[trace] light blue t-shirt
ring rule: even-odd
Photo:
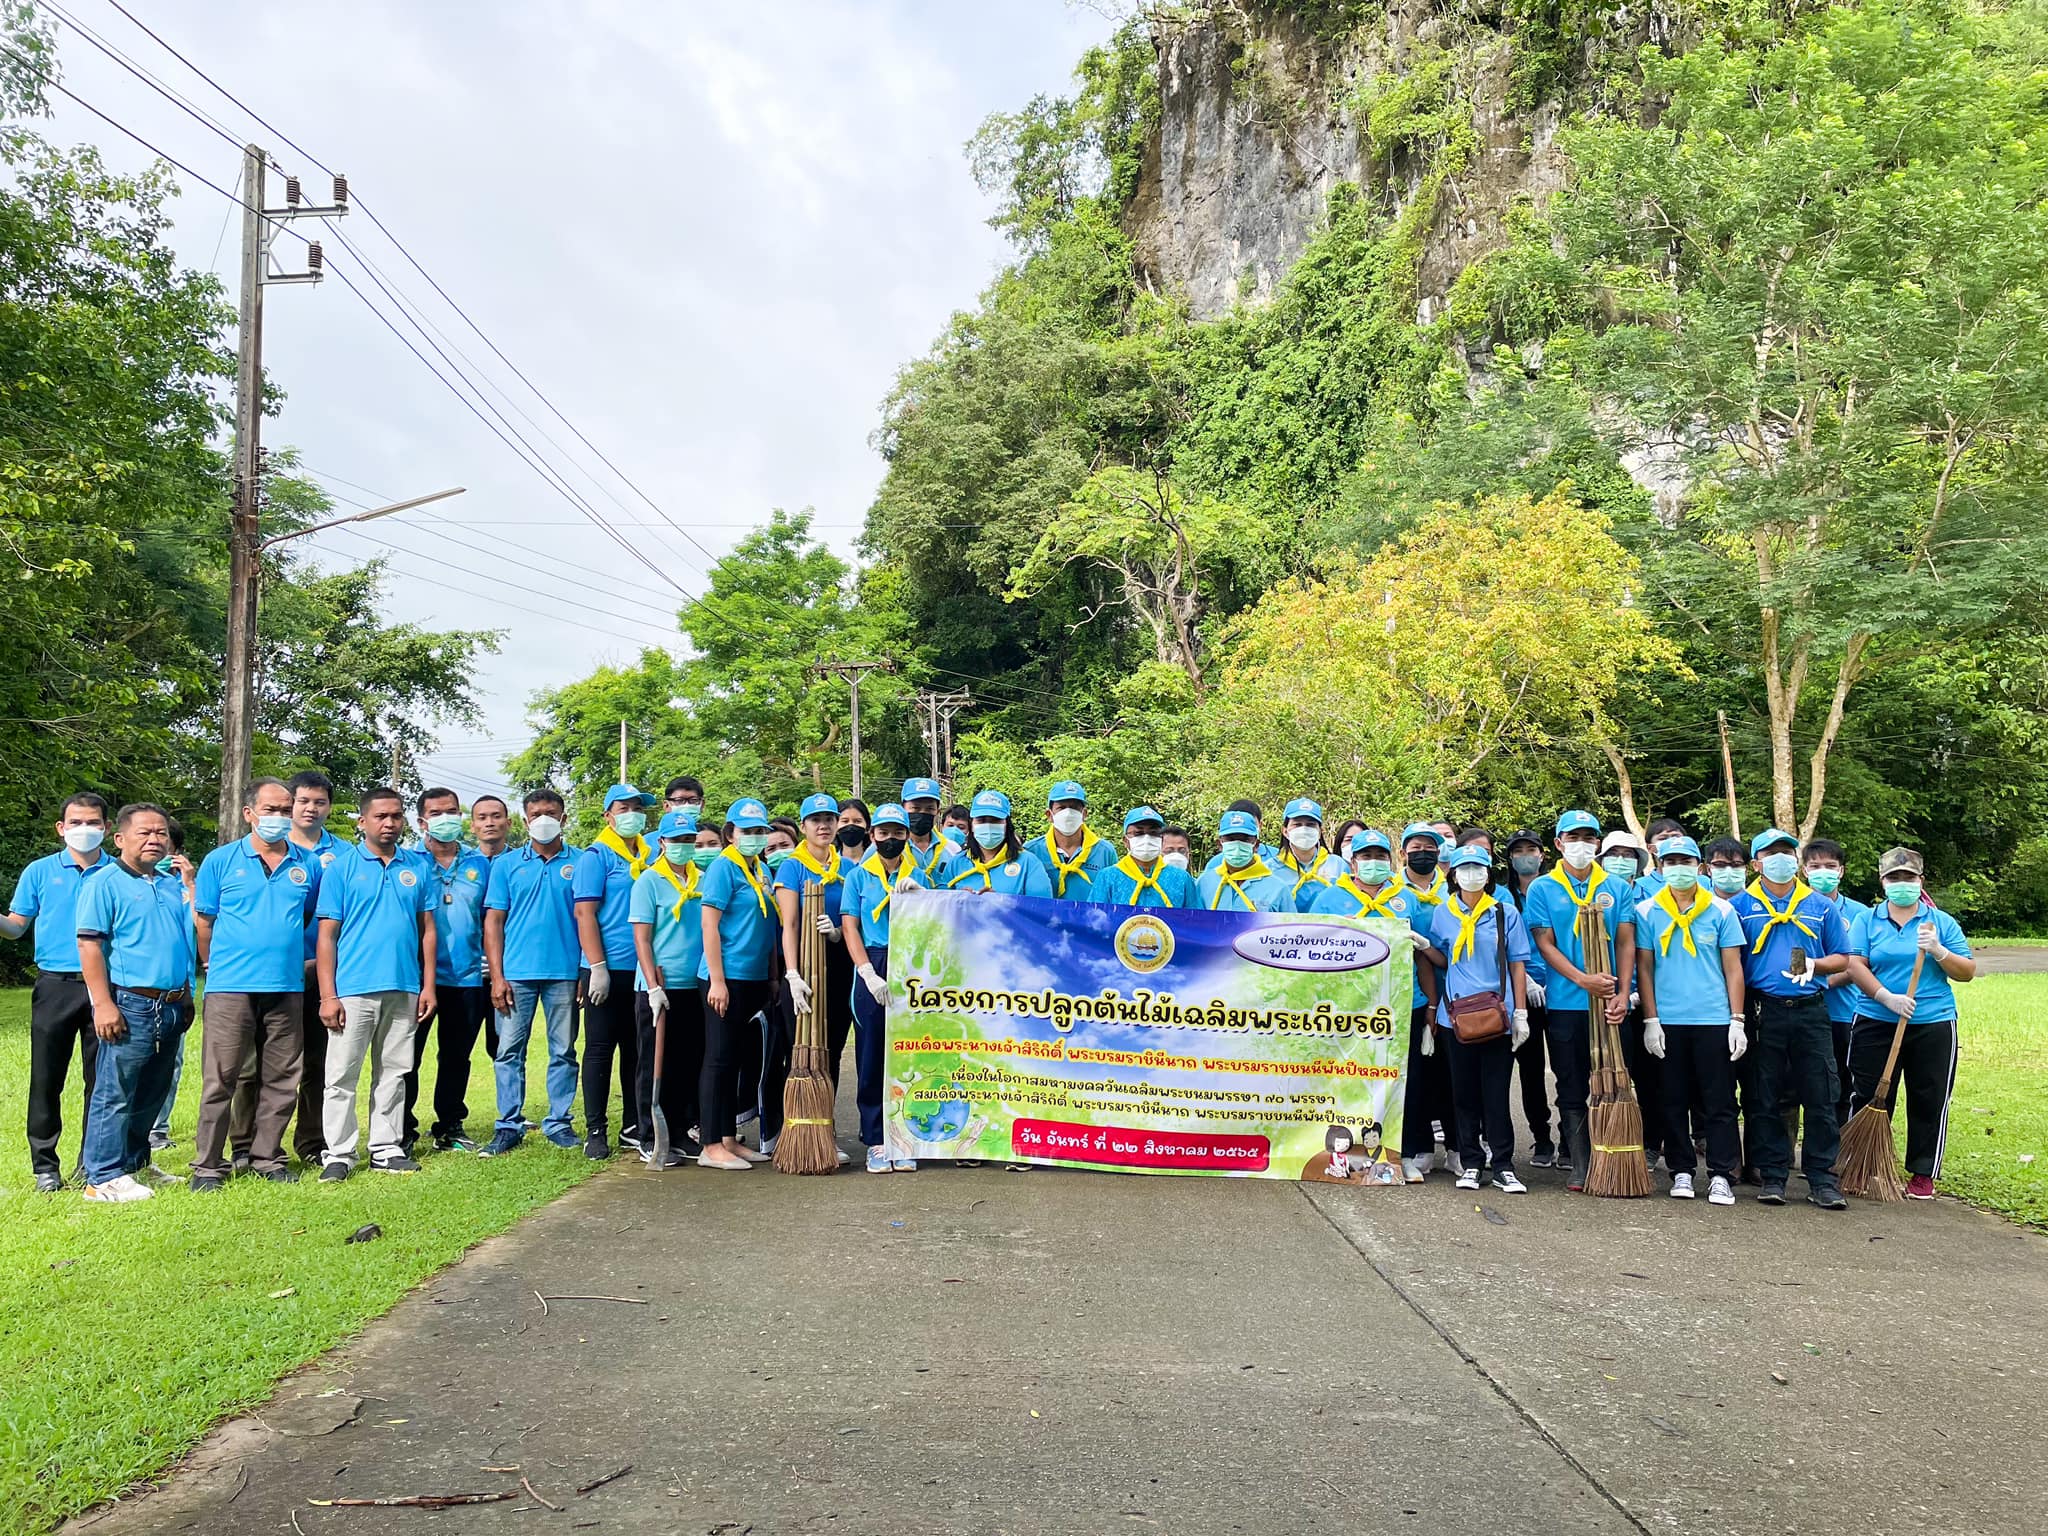
[[[1913,959],[1918,951],[1917,930],[1922,920],[1935,924],[1935,937],[1942,947],[1960,956],[1971,956],[1969,944],[1956,920],[1923,898],[1918,914],[1902,926],[1893,922],[1888,902],[1873,907],[1859,922],[1854,952],[1866,959],[1878,983],[1887,991],[1904,994],[1911,978]],[[1954,1021],[1958,1015],[1953,986],[1945,972],[1930,958],[1923,965],[1919,981],[1912,994],[1917,1002],[1910,1026]],[[1897,1017],[1858,992],[1856,1010],[1859,1017],[1874,1017],[1895,1026]]]
[[[1508,962],[1526,962],[1531,947],[1524,921],[1514,905],[1492,900],[1475,923],[1470,951],[1452,959],[1446,974],[1438,1013],[1443,1026],[1450,1027],[1449,1000],[1484,993],[1502,994],[1508,1009],[1514,1008],[1512,988],[1502,976],[1499,961],[1499,923],[1505,919]],[[1456,896],[1432,909],[1427,935],[1435,949],[1449,958],[1459,937],[1464,907]]]
[[[109,869],[82,884],[74,913],[74,937],[91,936],[103,940],[110,984],[117,987],[173,991],[189,987],[195,964],[193,928],[182,880],[177,875],[136,874],[115,860]]]
[[[485,911],[505,911],[503,948],[504,980],[523,982],[574,980],[582,969],[582,953],[574,916],[574,881],[578,850],[563,842],[551,857],[542,857],[530,843],[506,851],[492,862],[485,898]]]
[[[387,864],[365,843],[338,855],[321,880],[316,912],[321,922],[337,921],[335,984],[337,997],[361,997],[383,992],[419,993],[422,989],[420,918],[430,916],[434,896],[415,855],[396,851]]]
[[[1634,927],[1639,970],[1646,967],[1650,972],[1659,1021],[1663,1026],[1727,1026],[1733,1013],[1722,962],[1724,950],[1742,951],[1746,947],[1742,924],[1730,902],[1709,892],[1705,909],[1691,919],[1692,953],[1685,948],[1685,933],[1655,899],[1646,899],[1637,904]],[[1704,888],[1698,888],[1683,900],[1673,891],[1673,901],[1683,911],[1690,911]]]
[[[287,841],[276,869],[267,868],[253,834],[213,850],[202,862],[195,877],[194,911],[212,922],[208,954],[208,987],[217,993],[266,994],[301,991],[306,984],[302,938],[304,926],[316,911],[323,870],[313,853]]]
[[[824,873],[816,872],[803,862],[796,850],[792,850],[775,871],[773,882],[777,889],[794,891],[801,898],[802,892],[811,885],[823,883],[824,914],[836,924],[839,918],[846,874],[853,866],[834,848],[827,853]]]
[[[933,889],[945,889],[951,877],[962,865],[960,850],[943,836],[934,836],[932,846],[921,852],[913,842],[906,845],[905,857],[915,862],[919,872]]]
[[[1017,859],[983,869],[977,861],[961,856],[945,888],[1049,898],[1054,894],[1044,864],[1026,854]]]
[[[1063,873],[1059,868],[1052,832],[1023,844],[1026,856],[1036,861],[1046,874],[1050,894],[1057,899],[1097,901],[1100,872],[1116,862],[1118,853],[1114,845],[1084,825],[1082,830],[1083,850],[1078,857],[1079,867]]]
[[[696,985],[702,961],[701,901],[699,893],[700,873],[692,864],[676,870],[660,857],[633,882],[629,904],[629,924],[649,927],[655,962],[662,971],[664,989],[686,990]],[[635,989],[645,991],[649,980],[635,963]]]
[[[81,867],[75,861],[68,847],[27,864],[18,878],[9,909],[12,913],[35,920],[33,961],[40,970],[77,974],[80,970],[75,919],[79,894],[86,883],[104,873],[116,862],[104,846],[95,852],[94,862]]]
[[[1097,903],[1102,905],[1186,908],[1195,906],[1199,899],[1197,880],[1185,870],[1157,861],[1147,880],[1141,880],[1134,860],[1125,859],[1108,866],[1095,880]]]
[[[778,909],[768,887],[770,878],[765,867],[756,863],[751,883],[738,851],[728,847],[701,875],[699,890],[703,910],[718,912],[716,923],[721,942],[721,966],[726,980],[755,981],[768,980],[773,973],[774,951],[780,931]],[[697,971],[700,980],[709,980],[708,954],[701,955]]]

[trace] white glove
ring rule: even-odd
[[[1528,1040],[1530,1033],[1529,1013],[1525,1007],[1513,1010],[1512,1033],[1512,1048],[1518,1049]]]
[[[830,917],[821,913],[816,920],[816,930],[821,934],[829,936],[837,935],[839,931],[837,923]]]
[[[895,881],[894,889],[899,892],[919,887],[919,883],[912,872],[913,859],[907,855]]]
[[[1748,1045],[1745,1020],[1742,1015],[1731,1015],[1728,1034],[1729,1055],[1731,1063],[1740,1060],[1745,1053]]]
[[[1880,990],[1875,1000],[1879,1006],[1898,1017],[1911,1020],[1917,1005],[1917,998],[1884,990]]]
[[[1813,980],[1813,956],[1809,955],[1806,958],[1806,969],[1802,971],[1787,971],[1783,973],[1786,980],[1790,982],[1797,987],[1804,987]]]
[[[649,985],[645,992],[652,1013],[659,1014],[668,1010],[669,1004],[668,997],[664,988],[657,985]]]
[[[1420,1053],[1425,1057],[1433,1055],[1435,1051],[1434,1034],[1434,1028],[1426,1024],[1420,1046]]]
[[[1660,1060],[1664,1058],[1666,1053],[1666,1039],[1660,1019],[1653,1017],[1643,1020],[1643,1045],[1649,1055]]]
[[[877,971],[873,964],[869,961],[858,968],[857,974],[867,987],[871,995],[878,1004],[886,1005],[889,990],[887,981]]]
[[[610,990],[610,978],[608,968],[602,964],[594,964],[589,967],[589,972],[585,992],[586,997],[590,1002],[601,1005],[605,1003],[608,998]]]
[[[1640,997],[1638,992],[1632,991],[1629,996],[1628,1005],[1630,1010],[1636,1009],[1639,1005]]]
[[[1428,936],[1418,931],[1411,929],[1409,935],[1413,948],[1418,951],[1424,950],[1430,947],[1430,940]]]
[[[1931,922],[1924,922],[1919,925],[1916,935],[1917,948],[1931,959],[1938,962],[1948,957],[1950,952],[1941,944],[1937,936],[1935,925]]]
[[[786,974],[786,980],[790,989],[794,1008],[798,1014],[806,1014],[810,1012],[812,997],[812,988],[796,970],[788,970]]]
[[[1546,1006],[1546,991],[1543,983],[1532,979],[1526,982],[1526,994],[1529,1005],[1533,1007]]]

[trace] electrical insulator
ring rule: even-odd
[[[316,241],[309,243],[307,257],[308,270],[312,273],[320,273],[323,268],[323,253],[321,243]]]
[[[348,181],[346,176],[338,174],[333,177],[333,201],[337,206],[346,205],[348,201]]]
[[[298,206],[301,201],[301,185],[298,177],[289,175],[286,179],[286,201],[289,206]]]

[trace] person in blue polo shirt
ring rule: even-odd
[[[55,830],[62,848],[25,866],[17,881],[6,917],[0,919],[0,936],[18,940],[35,925],[34,962],[38,970],[31,997],[27,1136],[37,1191],[51,1194],[64,1187],[58,1148],[62,1132],[62,1099],[74,1051],[80,1059],[85,1104],[90,1108],[99,1039],[92,1028],[92,1006],[82,976],[74,920],[78,895],[85,883],[115,862],[103,850],[111,812],[105,798],[88,791],[72,795],[60,808]]]
[[[742,798],[727,810],[731,841],[704,871],[700,883],[702,950],[698,971],[704,1011],[704,1057],[699,1089],[701,1167],[741,1171],[768,1157],[742,1145],[737,1136],[737,1071],[742,1045],[740,1032],[751,1028],[754,1017],[778,1006],[773,976],[778,929],[777,908],[769,892],[774,877],[763,861],[771,827],[765,806],[758,799]]]
[[[191,982],[195,961],[190,913],[182,879],[156,867],[171,852],[170,818],[158,805],[136,803],[124,806],[115,818],[116,863],[81,888],[73,922],[100,1050],[83,1147],[86,1200],[98,1203],[122,1203],[149,1198],[152,1192],[135,1175],[150,1174],[160,1183],[182,1182],[149,1169],[148,1136],[168,1092],[176,1045],[191,1022]]]
[[[825,1014],[828,1070],[836,1091],[840,1064],[853,1024],[853,966],[844,947],[840,916],[846,871],[852,866],[836,847],[840,803],[830,794],[813,793],[799,807],[801,838],[775,869],[774,885],[784,982],[779,994],[780,1009],[770,1014],[771,1034],[765,1043],[761,1085],[762,1150],[771,1152],[782,1127],[782,1100],[790,1068],[798,1015],[819,1007]],[[802,893],[814,885],[821,889],[824,910],[817,920],[818,931],[826,937],[823,996],[814,998],[799,970]]]
[[[1297,798],[1286,805],[1283,812],[1283,843],[1278,852],[1276,866],[1293,880],[1292,897],[1297,911],[1310,911],[1316,898],[1315,886],[1329,884],[1344,874],[1349,866],[1344,858],[1325,850],[1322,839],[1324,818],[1321,806],[1310,798]]]
[[[1833,902],[1840,912],[1854,952],[1861,953],[1857,931],[1859,922],[1871,912],[1870,906],[1840,891],[1846,868],[1846,856],[1840,844],[1829,838],[1810,838],[1801,851],[1801,866],[1807,883],[1815,893]],[[1857,1012],[1858,990],[1851,975],[1846,971],[1829,976],[1826,1002],[1836,1059],[1842,1066],[1837,1107],[1838,1123],[1846,1128],[1850,1109],[1851,1075],[1847,1068],[1852,1024]]]
[[[296,1182],[282,1143],[298,1098],[303,1061],[301,1009],[304,1005],[302,933],[308,914],[315,910],[323,869],[308,851],[289,840],[293,793],[278,779],[266,778],[252,784],[241,808],[247,836],[216,848],[200,865],[194,889],[198,958],[206,972],[205,1027],[200,1040],[201,1089],[191,1183],[196,1192],[219,1191],[229,1174],[230,1117],[244,1062],[252,1047],[257,1053],[256,1105],[247,1146],[250,1169],[272,1183]]]
[[[331,1036],[322,1116],[326,1148],[320,1180],[337,1183],[351,1172],[359,1134],[357,1099],[365,1058],[371,1073],[369,1164],[376,1171],[401,1174],[419,1171],[404,1145],[405,1077],[414,1064],[417,1028],[435,1009],[437,930],[431,914],[436,892],[416,857],[398,849],[406,818],[404,799],[395,789],[376,788],[363,795],[357,811],[361,842],[352,852],[339,855],[323,876],[316,908],[321,923],[317,964],[322,994],[322,1022]]]
[[[536,1008],[544,1015],[547,1041],[546,1091],[549,1109],[541,1130],[552,1144],[566,1148],[579,1147],[571,1119],[578,1079],[575,1049],[577,985],[581,956],[575,914],[574,883],[577,852],[563,841],[563,798],[552,789],[535,789],[523,798],[529,841],[493,861],[485,898],[484,946],[500,1044],[494,1060],[498,1115],[493,1139],[481,1155],[500,1156],[519,1147],[525,1133],[526,1054]]]
[[[1906,1096],[1908,1198],[1933,1199],[1941,1165],[1958,1056],[1957,1007],[1952,984],[1973,980],[1977,966],[1959,923],[1925,896],[1923,857],[1914,850],[1898,846],[1881,855],[1878,867],[1885,900],[1867,912],[1855,931],[1853,969],[1859,990],[1849,1054],[1854,1106],[1874,1101],[1900,1016],[1908,1019],[1892,1089],[1883,1106],[1889,1115],[1901,1081]],[[1920,968],[1917,986],[1913,980],[1916,959]]]
[[[941,834],[938,823],[945,792],[937,779],[916,776],[904,782],[902,803],[908,826],[907,856],[914,860],[916,869],[935,888],[943,888],[957,866],[959,848]]]
[[[463,820],[460,798],[452,788],[437,787],[424,790],[414,803],[423,845],[413,854],[429,887],[436,937],[435,1014],[420,1028],[422,1040],[430,1030],[436,1035],[436,1069],[430,1137],[436,1150],[474,1150],[465,1127],[472,1054],[481,1031],[488,1056],[495,1058],[497,1042],[495,1020],[484,981],[482,943],[483,903],[491,867],[490,857],[461,843]],[[415,1051],[415,1067],[406,1075],[404,1143],[409,1154],[419,1131],[415,1114],[420,1074]]]
[[[970,843],[943,888],[1051,898],[1053,891],[1044,863],[1025,854],[1014,827],[1010,798],[1001,791],[985,790],[976,794],[969,805]]]
[[[1295,909],[1292,893],[1293,881],[1273,868],[1260,853],[1258,822],[1250,812],[1225,811],[1217,824],[1220,848],[1217,860],[1200,878],[1197,889],[1199,907],[1210,910],[1292,913]]]
[[[1786,1113],[1800,1111],[1804,1118],[1801,1166],[1808,1184],[1810,1204],[1834,1211],[1847,1208],[1834,1171],[1840,1128],[1836,1115],[1840,1068],[1834,1059],[1823,978],[1849,968],[1849,934],[1839,909],[1801,880],[1797,838],[1769,827],[1751,839],[1750,853],[1758,878],[1731,900],[1746,937],[1745,978],[1755,1028],[1751,1037],[1757,1105],[1745,1105],[1751,1156],[1762,1184],[1757,1199],[1767,1205],[1784,1205],[1792,1155]]]
[[[1673,1198],[1694,1199],[1698,1156],[1691,1132],[1692,1105],[1698,1101],[1705,1131],[1710,1205],[1731,1205],[1740,1160],[1735,1065],[1747,1051],[1743,957],[1747,941],[1733,906],[1701,885],[1701,849],[1681,831],[1657,838],[1660,880],[1636,906],[1632,929],[1645,1051],[1662,1062],[1664,1153]]]
[[[892,905],[898,891],[911,887],[932,888],[931,876],[917,866],[908,847],[908,814],[899,806],[885,803],[874,812],[872,850],[865,860],[847,874],[841,901],[841,924],[844,942],[854,967],[856,980],[852,993],[857,1073],[856,1095],[868,1173],[916,1172],[916,1159],[892,1153],[885,1142],[883,1098],[886,1069],[886,1024],[888,952]]]
[[[1531,1019],[1530,1037],[1516,1052],[1517,1074],[1524,1117],[1532,1133],[1531,1166],[1542,1168],[1556,1166],[1556,1147],[1551,1135],[1552,1117],[1547,1064],[1548,1023],[1547,994],[1549,971],[1532,939],[1526,989]],[[1518,829],[1510,835],[1504,848],[1509,873],[1496,887],[1496,897],[1511,900],[1527,921],[1527,891],[1543,873],[1544,847],[1541,837],[1532,829]]]
[[[1560,1133],[1570,1163],[1567,1190],[1582,1191],[1592,1154],[1587,1122],[1592,1009],[1602,1009],[1618,1023],[1627,1011],[1627,995],[1618,993],[1615,953],[1623,920],[1630,915],[1630,887],[1595,865],[1601,836],[1598,819],[1580,809],[1562,814],[1553,835],[1560,862],[1529,886],[1522,909],[1531,937],[1550,974],[1546,989],[1552,1070],[1556,1078]],[[1589,974],[1585,927],[1591,913],[1597,913],[1606,935],[1604,974]]]
[[[292,1135],[293,1151],[307,1168],[321,1166],[324,1152],[323,1107],[326,1051],[329,1037],[319,1018],[320,996],[316,965],[318,919],[314,908],[308,907],[303,949],[304,990],[301,1011],[301,1069]],[[307,770],[291,776],[285,783],[293,798],[290,842],[307,853],[322,872],[353,845],[335,836],[327,827],[333,804],[332,780],[317,770]],[[229,1142],[236,1172],[248,1170],[257,1103],[258,1047],[253,1043],[245,1054],[229,1117]]]
[[[642,1153],[651,1145],[651,1129],[643,1124],[636,1086],[640,1073],[635,991],[621,979],[637,965],[629,912],[632,886],[656,855],[644,835],[655,796],[619,782],[607,788],[603,806],[604,826],[590,846],[578,854],[574,882],[579,938],[585,969],[583,984],[585,1155],[597,1161],[611,1156],[608,1122],[614,1052],[623,1091],[620,1144]]]
[[[1074,780],[1056,781],[1048,791],[1049,829],[1044,836],[1025,845],[1025,852],[1045,869],[1052,895],[1057,899],[1096,901],[1099,873],[1117,860],[1116,848],[1085,824],[1087,797],[1084,787]]]
[[[1188,908],[1198,901],[1197,881],[1183,869],[1163,862],[1164,817],[1150,806],[1138,806],[1127,812],[1124,821],[1126,855],[1097,876],[1095,900],[1104,905]]]
[[[686,1129],[698,1124],[698,1085],[703,1063],[703,1014],[697,974],[702,955],[701,872],[721,851],[718,829],[701,823],[695,806],[666,811],[657,830],[659,853],[634,882],[629,910],[636,951],[635,1000],[640,1036],[640,1071],[634,1087],[641,1101],[641,1119],[653,1132],[658,1080],[659,1104],[671,1140],[663,1168],[674,1168],[701,1155],[702,1147]]]
[[[1240,798],[1230,802],[1226,808],[1228,812],[1248,814],[1255,825],[1263,825],[1263,810],[1259,803],[1248,798]],[[1258,858],[1271,866],[1277,863],[1280,851],[1279,846],[1261,841],[1257,845]],[[1220,851],[1210,857],[1200,873],[1204,876],[1213,873],[1222,867],[1223,857]]]

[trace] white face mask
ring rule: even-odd
[[[1297,852],[1308,853],[1320,846],[1320,829],[1314,826],[1297,826],[1286,830],[1286,839]]]
[[[1133,858],[1142,863],[1148,863],[1160,857],[1163,839],[1156,835],[1140,835],[1134,834],[1128,840],[1128,849]]]
[[[1166,853],[1161,856],[1162,862],[1167,865],[1184,871],[1188,869],[1190,861],[1188,854],[1176,851],[1171,853]]]
[[[1590,842],[1571,842],[1563,845],[1561,852],[1563,860],[1573,871],[1582,872],[1590,868],[1596,858],[1596,845]]]
[[[531,839],[535,842],[545,844],[552,843],[560,837],[562,830],[562,822],[557,818],[549,816],[538,816],[528,820],[528,829]]]
[[[1081,829],[1084,818],[1084,812],[1077,809],[1062,809],[1053,812],[1050,819],[1055,830],[1062,836],[1073,836]]]
[[[105,839],[105,828],[95,825],[75,825],[66,828],[62,835],[64,843],[71,851],[82,854],[90,853],[100,848]]]
[[[1473,892],[1483,890],[1488,882],[1488,870],[1478,866],[1459,866],[1455,872],[1455,878],[1460,891]]]

